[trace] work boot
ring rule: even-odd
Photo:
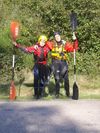
[[[39,88],[39,99],[43,97],[43,88]]]
[[[39,95],[38,88],[34,88],[34,98],[37,99],[39,98]]]
[[[66,96],[69,97],[70,97],[70,93],[68,92],[66,92]]]

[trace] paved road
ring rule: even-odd
[[[76,101],[72,100],[62,101],[64,100],[55,100],[47,101],[37,100],[39,101],[19,102],[0,102],[0,133],[100,133],[100,100],[80,100]]]

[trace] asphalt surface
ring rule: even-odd
[[[0,133],[100,133],[100,100],[76,100],[78,101],[72,100],[66,100],[68,101],[62,100],[53,100],[49,101],[37,100],[39,101],[19,102],[7,102],[1,101],[0,104]]]

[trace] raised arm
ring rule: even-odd
[[[73,52],[75,50],[73,49],[78,50],[78,40],[76,39],[73,43],[69,42],[66,42],[65,46],[65,50],[68,52]]]
[[[15,43],[17,42],[13,42],[13,43],[17,49],[18,48],[21,49],[23,52],[28,53],[34,53],[36,51],[36,47],[37,45],[27,47],[21,46],[22,45]]]
[[[73,52],[75,50],[73,49],[78,50],[78,38],[77,40],[76,36],[74,32],[72,37],[73,39],[73,43],[69,42],[66,42],[65,46],[65,50],[68,52]]]
[[[46,42],[46,46],[47,46],[49,50],[52,50],[53,46],[53,42],[49,41]]]

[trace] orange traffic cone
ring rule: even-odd
[[[10,100],[15,100],[16,98],[16,91],[13,79],[11,82],[10,91]]]

